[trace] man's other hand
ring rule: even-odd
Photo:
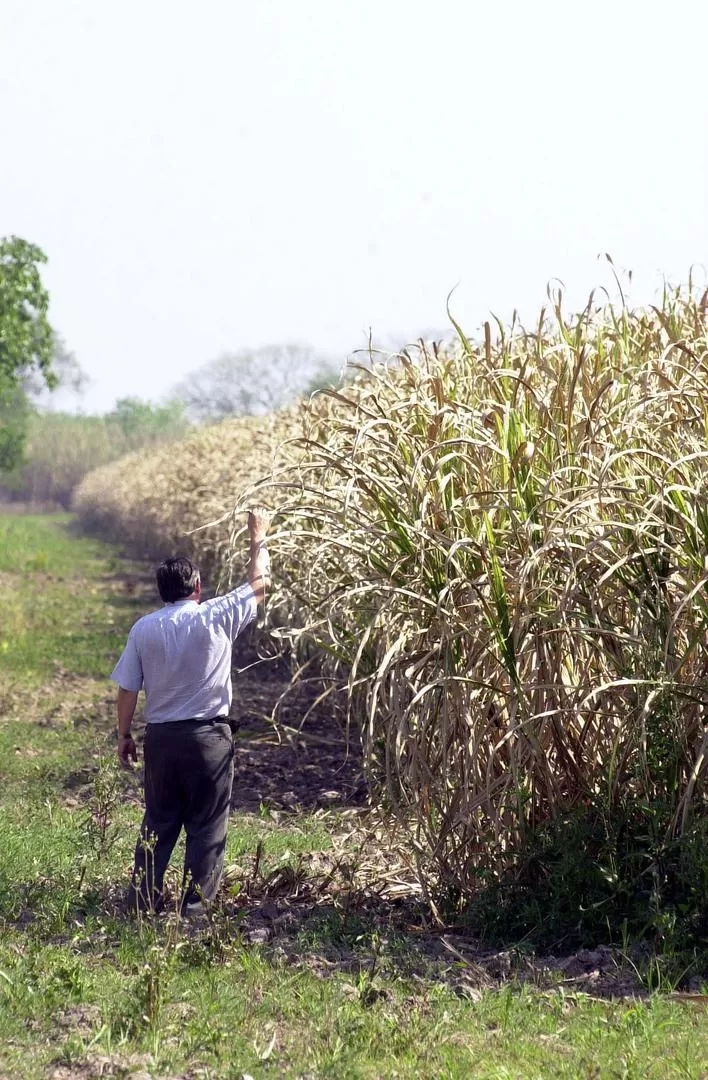
[[[262,506],[257,506],[249,511],[248,520],[248,528],[251,539],[258,542],[264,539],[271,521],[272,513]]]
[[[118,754],[121,764],[126,767],[131,768],[134,763],[137,763],[137,747],[131,735],[119,735],[118,740]]]

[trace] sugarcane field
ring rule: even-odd
[[[655,21],[601,3],[592,16],[555,5],[363,4],[352,10],[322,2],[140,6],[12,2],[0,19],[0,99],[8,103],[5,148],[17,168],[0,179],[0,1049],[0,1080],[226,1080],[708,1079],[708,328],[706,103],[699,79],[708,15],[690,0]],[[601,51],[614,81],[583,77]],[[659,130],[669,157],[653,159]]]

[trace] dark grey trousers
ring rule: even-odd
[[[135,853],[134,867],[129,894],[130,906],[144,910],[159,910],[163,905],[163,881],[170,857],[183,826],[187,834],[181,904],[183,912],[199,911],[202,901],[209,902],[215,897],[222,875],[233,778],[233,737],[227,721],[218,720],[204,721],[186,720],[147,726],[144,744],[145,782],[145,812]]]

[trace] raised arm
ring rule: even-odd
[[[266,537],[271,518],[270,512],[262,507],[256,507],[249,512],[248,521],[248,527],[250,542],[250,560],[247,575],[247,580],[252,587],[258,604],[263,604],[265,600],[266,588],[270,579],[270,560],[266,542]]]

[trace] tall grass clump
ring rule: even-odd
[[[432,901],[459,904],[493,894],[492,919],[592,938],[607,922],[662,936],[678,918],[689,940],[704,931],[708,894],[706,817],[708,561],[708,346],[706,306],[690,288],[666,288],[660,306],[642,310],[590,302],[580,315],[566,315],[559,294],[534,329],[486,325],[483,342],[471,342],[459,328],[459,346],[443,353],[424,346],[370,371],[349,391],[324,393],[304,412],[304,434],[284,447],[271,475],[242,501],[268,494],[282,514],[272,553],[281,586],[274,608],[292,612],[299,628],[283,627],[305,653],[323,656],[332,688],[345,688],[349,721],[359,728],[374,791],[409,832],[419,872]]]

